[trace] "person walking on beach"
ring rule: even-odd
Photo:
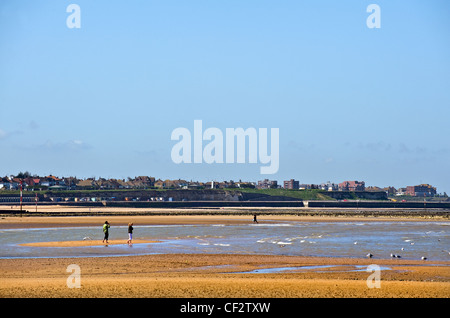
[[[254,223],[258,223],[257,219],[257,215],[255,214],[254,213],[253,221]]]
[[[129,244],[127,245],[132,245],[132,237],[133,227],[133,223],[129,223],[128,226],[128,234],[129,238],[127,242]]]
[[[106,244],[108,244],[109,232],[110,225],[109,225],[108,221],[105,221],[105,222],[103,226],[104,238],[102,242],[104,243],[106,240]]]

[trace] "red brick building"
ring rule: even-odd
[[[295,179],[291,179],[288,181],[284,181],[284,188],[287,189],[299,189],[299,181],[293,180]]]
[[[278,185],[276,180],[271,180],[266,179],[258,181],[257,188],[260,189],[274,189],[278,188]]]
[[[428,184],[420,184],[422,185],[411,186],[407,186],[405,194],[407,195],[419,197],[425,197],[432,196],[436,195],[436,188]]]
[[[365,191],[365,182],[363,181],[345,181],[341,183],[340,182],[338,187],[340,191]]]

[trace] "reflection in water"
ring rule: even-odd
[[[324,272],[328,273],[333,272],[358,272],[362,271],[367,272],[367,265],[318,265],[316,266],[302,266],[284,267],[266,268],[256,269],[251,271],[243,272],[231,272],[234,274],[265,274],[272,273],[295,272],[303,272],[312,270],[316,273]],[[379,270],[391,270],[391,268],[384,266],[379,266]]]

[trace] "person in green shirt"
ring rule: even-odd
[[[108,244],[109,230],[110,226],[108,222],[109,221],[105,221],[104,225],[103,226],[104,238],[102,242],[104,243],[106,240],[106,244]]]

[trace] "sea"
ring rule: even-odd
[[[103,237],[102,226],[34,228],[18,229],[0,229],[0,259],[25,258],[63,258],[86,257],[105,257],[176,253],[288,255],[297,256],[364,258],[370,253],[374,259],[386,259],[392,257],[414,260],[421,260],[424,256],[427,260],[442,261],[450,261],[450,222],[440,221],[346,221],[332,222],[324,221],[314,222],[265,220],[259,223],[237,224],[191,225],[134,225],[133,239],[155,240],[159,243],[136,243],[130,246],[125,243],[128,238],[127,226],[111,226],[110,233],[110,240],[124,239],[124,244],[75,247],[44,247],[20,246],[24,243],[60,241],[95,240],[101,241]]]

